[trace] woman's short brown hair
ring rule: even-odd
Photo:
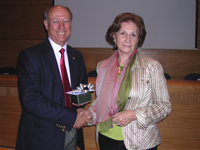
[[[113,46],[115,46],[115,41],[114,43],[113,35],[120,30],[121,26],[121,23],[124,22],[128,22],[130,21],[136,24],[139,33],[138,38],[139,39],[138,44],[138,45],[136,46],[141,47],[145,39],[146,33],[145,26],[142,18],[139,16],[132,13],[123,13],[119,15],[114,19],[114,20],[112,24],[108,29],[106,35],[106,41]]]

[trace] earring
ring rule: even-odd
[[[117,46],[116,41],[114,41],[114,45],[113,50],[117,50],[118,49]]]

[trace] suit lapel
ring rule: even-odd
[[[73,50],[70,46],[67,46],[67,52],[69,64],[70,69],[71,83],[71,87],[72,89],[76,88],[76,80],[77,82],[76,76],[77,70],[76,72],[77,68],[75,67],[77,67],[75,62],[77,58],[76,57]]]
[[[59,88],[59,90],[63,96],[63,89],[62,82],[59,71],[56,59],[54,53],[54,52],[51,45],[48,40],[49,39],[46,39],[44,45],[45,45],[44,52],[43,57],[44,55],[45,61],[46,61],[48,65],[45,67],[49,67],[49,68],[51,71],[52,78],[56,81],[55,82]]]

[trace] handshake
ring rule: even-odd
[[[87,126],[87,125],[90,121],[92,119],[92,115],[91,111],[82,109],[83,108],[80,108],[76,110],[77,112],[77,117],[75,122],[73,126],[74,128],[78,128],[78,129],[83,127],[86,126]]]

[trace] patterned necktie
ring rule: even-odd
[[[64,52],[65,50],[62,48],[59,52],[61,53],[60,66],[61,70],[62,80],[64,90],[65,102],[65,106],[70,107],[68,108],[72,108],[72,104],[71,104],[69,95],[67,94],[66,93],[66,92],[71,91],[71,90],[68,77],[66,67],[65,67]]]

